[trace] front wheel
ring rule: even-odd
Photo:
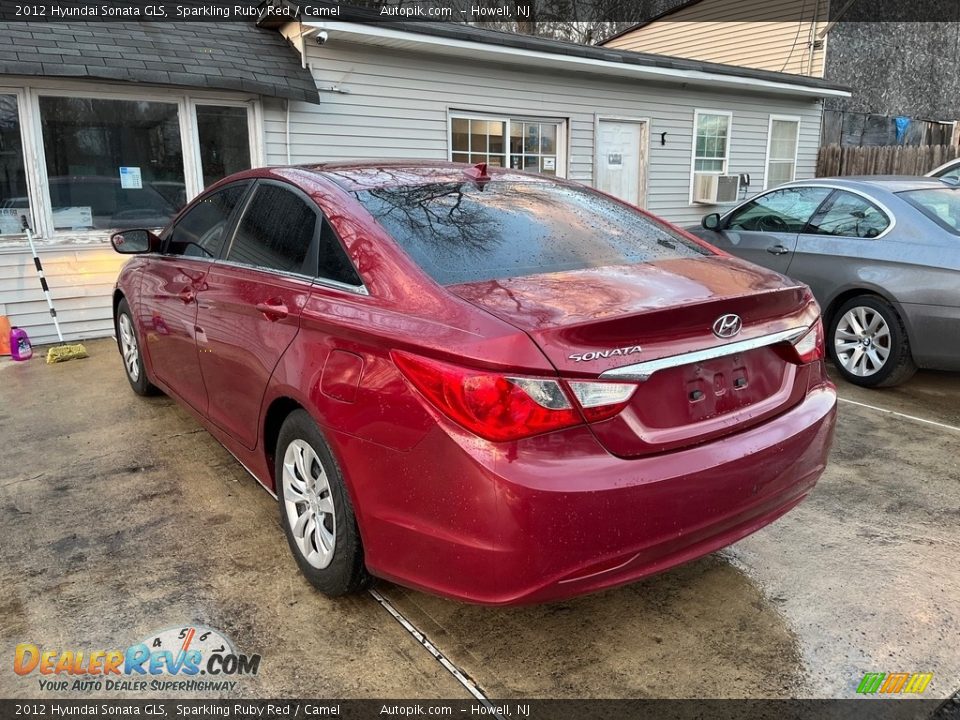
[[[118,305],[115,320],[118,344],[122,357],[127,378],[132,388],[136,394],[143,396],[155,395],[160,391],[148,380],[130,309],[126,299],[122,299]]]
[[[340,470],[316,423],[305,410],[296,410],[287,417],[279,433],[275,464],[276,485],[281,521],[291,550],[302,573],[317,589],[329,596],[345,595],[363,588],[370,582],[363,561],[363,549],[352,505]]]
[[[900,317],[889,303],[875,296],[864,295],[852,299],[843,304],[833,316],[830,325],[828,348],[832,360],[843,377],[850,382],[865,387],[889,387],[905,382],[915,373],[917,369],[912,357],[905,327]]]

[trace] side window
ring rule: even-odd
[[[277,185],[266,184],[258,187],[240,223],[227,259],[234,262],[269,269],[302,274],[313,274],[315,253],[314,241],[317,227],[317,211],[296,194]]]
[[[320,254],[317,277],[359,287],[363,284],[331,226],[325,218],[322,225],[319,250]]]
[[[829,204],[811,223],[810,232],[823,235],[866,238],[874,238],[881,234],[889,225],[889,219],[878,207],[864,197],[844,191],[838,191]]]
[[[952,165],[938,173],[935,177],[949,179],[960,179],[960,163]]]
[[[833,191],[828,188],[812,186],[798,186],[774,191],[756,198],[734,212],[727,224],[728,229],[747,231],[800,233],[820,205]]]
[[[207,196],[187,212],[173,227],[169,237],[167,252],[171,254],[210,258],[215,258],[219,255],[225,232],[231,215],[247,189],[248,183],[233,184]]]

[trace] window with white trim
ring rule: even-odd
[[[196,103],[195,111],[203,186],[207,187],[232,173],[251,168],[251,148],[248,109],[242,106],[229,106],[213,103]]]
[[[730,129],[732,116],[730,113],[710,111],[695,111],[694,149],[693,172],[698,173],[726,174],[729,160],[729,149]]]
[[[765,188],[770,188],[795,180],[798,149],[800,119],[796,117],[778,116],[771,115],[769,127],[765,181]]]
[[[560,120],[452,114],[450,120],[450,159],[455,162],[474,163],[484,162],[496,167],[509,167],[513,169],[553,176],[565,176],[564,121]]]
[[[142,227],[160,227],[166,224],[186,202],[185,180],[178,103],[74,97],[40,96],[39,102],[42,137],[54,230],[119,229]]]
[[[110,231],[132,227],[163,227],[176,212],[205,187],[225,176],[263,162],[262,127],[259,104],[253,96],[230,96],[201,92],[195,95],[162,88],[139,87],[132,90],[98,90],[93,83],[36,80],[36,85],[0,86],[0,234],[4,243],[24,241],[25,227],[30,227],[36,239],[62,242],[107,235]]]

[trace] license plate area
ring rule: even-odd
[[[723,357],[662,370],[656,373],[644,384],[638,394],[647,400],[638,411],[644,425],[649,428],[670,428],[704,421],[737,412],[763,402],[783,390],[787,363],[771,348],[761,348]],[[649,398],[658,398],[657,403],[649,403]]]

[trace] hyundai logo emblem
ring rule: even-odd
[[[727,314],[718,318],[713,324],[712,328],[715,335],[720,338],[730,338],[736,336],[740,331],[742,327],[742,320],[737,314]]]

